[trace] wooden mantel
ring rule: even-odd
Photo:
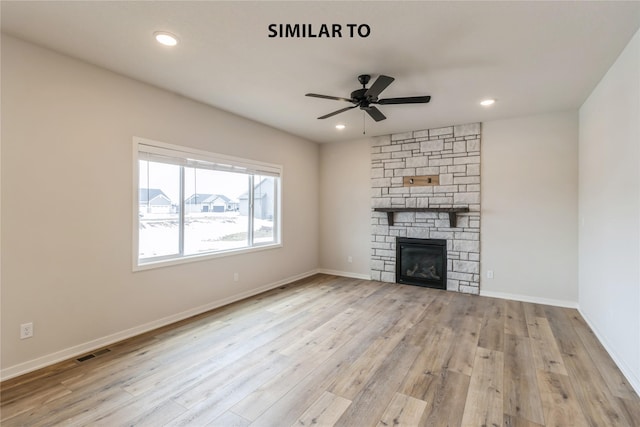
[[[374,208],[374,211],[387,213],[388,223],[389,227],[394,225],[394,214],[397,212],[424,212],[449,213],[449,224],[451,228],[455,228],[457,225],[457,214],[460,213],[469,212],[469,208],[462,207],[458,208],[399,208]]]

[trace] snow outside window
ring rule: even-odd
[[[210,257],[280,246],[280,184],[282,170],[280,166],[246,160],[135,138],[134,143],[134,163],[136,182],[136,203],[134,239],[134,270]]]

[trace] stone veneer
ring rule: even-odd
[[[372,207],[405,207],[410,208],[433,207],[468,207],[471,212],[458,214],[457,228],[450,228],[448,213],[414,212],[395,213],[395,224],[389,227],[386,213],[372,211],[372,245],[371,276],[373,280],[395,282],[396,237],[447,239],[447,290],[479,294],[480,270],[480,156],[481,128],[480,123],[468,124],[389,135],[375,138],[371,148],[371,185]],[[403,176],[439,175],[439,186],[403,187]]]

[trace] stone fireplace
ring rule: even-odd
[[[444,244],[446,269],[441,274],[436,271],[433,275],[445,279],[440,287],[449,290],[475,294],[479,294],[480,274],[480,155],[481,127],[479,123],[475,123],[389,135],[375,138],[371,148],[372,244],[371,279],[390,282],[407,283],[406,272],[422,270],[419,274],[428,277],[434,269],[428,265],[419,265],[404,266],[399,272],[397,267],[398,243],[400,239],[439,240]]]

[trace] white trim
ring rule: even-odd
[[[194,262],[204,261],[217,258],[243,254],[279,248],[283,247],[282,243],[267,244],[260,244],[250,247],[244,247],[237,249],[226,250],[180,257],[175,257],[171,255],[167,256],[167,258],[159,259],[133,266],[132,271],[135,272],[165,267]]]
[[[282,170],[282,166],[270,163],[210,152],[189,147],[175,145],[134,136],[133,139],[136,149],[140,151],[157,154],[169,157],[181,156],[186,158],[218,164],[223,164],[232,163],[228,166],[236,166],[258,174],[261,172],[268,174],[275,174],[279,176]],[[139,148],[144,145],[144,149]]]
[[[579,312],[585,321],[614,362],[620,370],[626,379],[638,395],[640,395],[640,378],[637,377],[632,369],[625,363],[623,359],[619,358],[611,346],[602,334],[600,334],[594,323],[592,323],[584,312],[578,307]]]
[[[132,235],[132,271],[134,272],[240,254],[282,247],[282,192],[283,166],[269,163],[209,152],[193,148],[170,144],[134,136],[133,141],[133,187],[132,194],[133,198]],[[188,255],[184,255],[184,217],[185,213],[184,198],[184,168],[181,167],[180,180],[180,192],[181,196],[179,213],[180,218],[179,249],[178,253],[155,257],[143,260],[139,260],[139,228],[140,224],[139,209],[139,169],[140,153],[153,153],[164,156],[184,158],[186,162],[195,161],[201,161],[210,162],[231,168],[239,167],[249,178],[249,187],[248,238],[250,245],[235,249],[225,250],[213,250],[209,252]],[[274,243],[254,243],[253,238],[254,205],[253,207],[254,178],[255,174],[276,178],[274,192]],[[183,166],[183,163],[175,163]]]
[[[132,237],[132,248],[131,257],[134,272],[138,263],[139,249],[139,205],[140,201],[139,190],[139,173],[138,144],[134,136],[132,147],[132,169],[133,173],[132,180],[132,230],[131,229]]]
[[[574,301],[550,299],[530,296],[526,295],[505,293],[501,292],[487,291],[480,290],[480,296],[490,297],[517,301],[533,303],[576,309],[578,308],[578,303]]]
[[[326,269],[321,269],[317,269],[318,273],[338,276],[366,280],[371,280],[371,275],[349,272],[341,271]]]
[[[9,379],[49,366],[53,364],[79,356],[109,345],[153,330],[217,308],[267,291],[311,276],[318,273],[317,269],[296,275],[229,297],[219,300],[150,322],[132,328],[99,338],[28,361],[0,370],[0,382]]]

